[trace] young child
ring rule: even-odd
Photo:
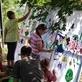
[[[32,51],[32,57],[35,59],[40,59],[41,52],[49,52],[49,53],[53,51],[52,49],[48,50],[45,50],[44,47],[44,43],[41,36],[46,33],[47,29],[47,26],[44,24],[39,24],[36,29],[36,32],[31,34],[31,36],[28,40],[28,41],[31,45]]]
[[[43,61],[42,59],[40,63],[44,73],[44,78],[45,78],[47,82],[56,82],[57,78],[56,77],[54,69],[51,74],[50,70],[49,72],[50,65],[49,61],[47,59],[43,59]]]

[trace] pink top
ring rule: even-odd
[[[49,70],[45,72],[44,75],[45,78],[47,82],[52,82],[50,81],[56,82],[57,78],[56,79],[56,75],[52,74]]]
[[[42,44],[42,40],[36,33],[32,33],[34,34],[31,34],[31,44],[32,52],[33,54],[37,54],[40,55],[42,53],[38,51],[37,44],[41,44],[43,49],[44,45]]]

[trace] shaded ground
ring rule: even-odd
[[[2,47],[2,55],[3,61],[3,65],[7,65],[7,59],[6,61],[7,55],[7,46],[5,44],[3,49]]]
[[[6,45],[4,45],[4,48],[2,48],[2,58],[4,59],[3,60],[2,63],[4,67],[5,74],[4,75],[2,74],[2,75],[0,75],[0,82],[9,82],[7,81],[11,77],[11,74],[12,74],[12,70],[7,69],[7,60],[6,60],[6,57],[7,57],[7,46]],[[4,81],[3,80],[4,80]],[[5,81],[6,80],[6,81]]]

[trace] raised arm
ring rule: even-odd
[[[53,50],[52,49],[48,50],[46,50],[42,48],[42,44],[37,44],[38,50],[38,51],[43,52],[52,52]]]
[[[18,22],[21,22],[26,19],[29,15],[31,11],[31,8],[28,13],[24,16],[23,17],[18,19]]]

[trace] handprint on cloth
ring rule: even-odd
[[[79,46],[78,42],[77,42],[74,40],[72,40],[69,44],[70,51],[71,50],[78,50]]]

